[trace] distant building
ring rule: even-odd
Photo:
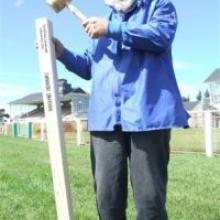
[[[191,127],[204,127],[204,111],[213,111],[213,115],[214,119],[213,122],[213,126],[218,127],[220,126],[220,112],[219,114],[220,106],[220,68],[214,70],[204,82],[205,83],[207,84],[209,93],[209,97],[202,97],[204,98],[200,101],[186,102],[183,103],[185,108],[187,111],[191,116],[190,120],[189,121]]]
[[[60,79],[58,82],[58,86],[60,98],[62,112],[63,120],[73,120],[77,118],[83,120],[87,120],[88,107],[89,99],[89,94],[84,91],[83,89],[79,88],[72,88],[70,84],[64,79]],[[19,121],[20,120],[38,121],[43,119],[44,117],[44,111],[43,98],[42,93],[33,93],[35,94],[30,94],[20,99],[10,102],[11,109],[12,113],[14,108],[17,109],[19,108],[24,109],[28,109],[25,111],[23,111],[23,113],[19,115],[14,116],[14,119]]]
[[[189,123],[190,127],[203,127],[204,125],[204,111],[215,111],[218,109],[216,108],[210,104],[210,99],[208,98],[204,98],[200,101],[195,101],[183,102],[184,107],[189,114],[190,114],[191,118],[189,119]]]
[[[184,107],[188,113],[189,112],[204,111],[210,110],[211,111],[217,110],[217,108],[211,105],[210,100],[209,98],[204,98],[200,101],[195,101],[183,102]]]
[[[208,85],[210,96],[210,104],[216,108],[220,110],[220,68],[216,69],[215,69],[204,82],[205,83]]]

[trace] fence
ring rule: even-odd
[[[186,129],[175,129],[172,131],[171,146],[171,150],[177,152],[201,153],[204,153],[208,156],[213,156],[215,153],[220,154],[220,111],[194,111],[189,113],[191,116],[190,121],[189,119],[190,128]]]
[[[45,121],[40,121],[30,122],[22,121],[10,123],[6,122],[7,123],[0,123],[0,135],[28,138],[31,139],[43,141],[47,141],[47,130]],[[87,131],[87,120],[76,120],[74,121],[64,121],[63,124],[65,138],[65,142],[68,143],[73,143],[79,145],[88,144],[89,142],[89,135]]]
[[[189,123],[191,128],[185,129],[182,128],[178,129],[173,129],[172,133],[171,144],[171,150],[175,152],[192,153],[204,153],[208,156],[212,156],[217,153],[220,154],[220,111],[200,111],[194,112],[189,112],[191,116]],[[36,122],[1,123],[0,124],[0,135],[5,135],[17,137],[22,137],[31,138],[36,140],[47,141],[47,131],[46,126],[44,121],[40,121]],[[78,145],[85,144],[89,144],[89,134],[87,131],[87,120],[82,120],[80,121],[64,121],[63,125],[66,143],[76,144]]]

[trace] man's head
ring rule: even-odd
[[[134,4],[138,1],[136,0],[105,0],[105,3],[110,6],[114,8],[117,11],[122,13],[126,13],[130,11],[133,8]]]

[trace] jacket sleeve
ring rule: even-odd
[[[63,54],[57,59],[62,62],[69,71],[73,72],[83,79],[90,80],[91,78],[91,61],[89,51],[87,51],[82,55],[78,55],[71,52],[65,48]]]
[[[177,18],[176,11],[173,5],[170,1],[166,0],[161,0],[155,5],[151,16],[148,22],[143,24],[138,24],[134,21],[121,22],[117,22],[117,20],[113,20],[109,22],[109,31],[108,35],[113,38],[117,40],[121,40],[123,44],[132,48],[141,50],[145,50],[151,52],[160,53],[164,51],[171,46],[172,42],[174,38],[177,26]]]

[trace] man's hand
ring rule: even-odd
[[[108,22],[107,20],[102,18],[101,18],[94,17],[90,18],[84,22],[83,21],[83,25],[87,34],[92,38],[94,39],[102,37],[106,35],[108,30]]]
[[[63,44],[57,39],[53,37],[52,40],[54,44],[55,50],[56,58],[58,58],[63,54],[64,48]]]
[[[53,43],[55,48],[55,52],[56,58],[59,58],[62,54],[64,50],[64,47],[62,43],[57,39],[53,37],[52,40]],[[38,51],[39,46],[36,40],[35,42],[35,46]]]

